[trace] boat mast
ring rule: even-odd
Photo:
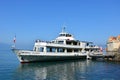
[[[66,32],[65,31],[65,25],[62,30],[62,33]]]
[[[16,46],[16,34],[13,39],[13,44],[12,48],[15,48]]]

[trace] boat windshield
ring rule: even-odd
[[[69,34],[66,34],[66,37],[71,37],[73,35]]]
[[[60,34],[59,36],[71,37],[73,35],[69,34]]]
[[[66,36],[66,34],[61,34],[58,36]]]

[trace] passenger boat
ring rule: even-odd
[[[63,29],[61,33],[59,33],[59,35],[55,40],[49,41],[36,40],[34,46],[33,50],[32,51],[30,50],[22,50],[14,48],[12,48],[12,51],[16,54],[18,58],[21,63],[28,62],[44,61],[49,61],[64,60],[79,59],[84,59],[89,58],[88,54],[93,53],[93,54],[97,52],[98,53],[100,49],[99,48],[98,46],[93,44],[92,42],[82,41],[76,40],[73,36],[73,35],[68,33]]]

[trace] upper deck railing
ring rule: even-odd
[[[94,48],[98,48],[100,47],[93,45],[92,47],[91,45],[85,46],[78,45],[68,44],[61,44],[53,42],[47,41],[36,40],[36,45],[41,45],[41,44],[45,46],[58,47],[73,48],[87,48],[85,49]]]

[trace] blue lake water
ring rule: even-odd
[[[120,62],[113,62],[95,61],[87,60],[81,61],[83,60],[75,61],[65,61],[49,62],[45,62],[31,63],[27,63],[21,64],[17,59],[16,55],[9,50],[1,50],[0,53],[0,80],[120,80]]]

